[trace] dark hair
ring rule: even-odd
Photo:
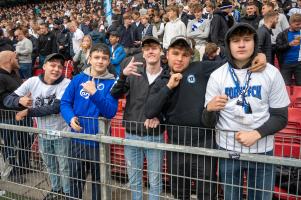
[[[91,56],[93,52],[101,52],[106,55],[110,56],[110,50],[108,46],[104,44],[100,43],[98,44],[97,44],[93,46],[92,47],[90,51],[89,57],[90,56]]]
[[[242,37],[240,36],[251,35],[254,37],[254,32],[251,32],[253,31],[245,27],[239,27],[235,29],[231,34],[229,38],[229,40],[234,37],[237,36]]]

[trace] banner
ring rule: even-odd
[[[106,17],[106,20],[109,26],[110,25],[112,24],[112,11],[111,0],[105,0],[104,5]]]

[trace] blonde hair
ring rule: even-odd
[[[83,52],[87,52],[87,50],[91,49],[92,45],[92,39],[90,35],[85,35],[82,40],[82,42],[80,46],[83,51]],[[90,43],[91,44],[87,47],[83,47],[83,42],[85,38],[88,38]]]

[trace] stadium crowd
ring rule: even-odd
[[[1,122],[10,124],[23,123],[29,125],[34,117],[38,128],[49,130],[69,130],[86,134],[98,134],[97,118],[101,116],[110,119],[115,116],[119,98],[126,98],[124,116],[127,139],[164,143],[163,133],[167,129],[169,143],[188,146],[212,148],[245,153],[273,155],[273,134],[287,126],[289,101],[285,85],[301,85],[301,1],[251,0],[238,1],[220,0],[191,0],[187,1],[168,0],[167,6],[156,0],[141,0],[123,1],[112,1],[112,12],[111,23],[106,19],[103,3],[96,1],[56,1],[5,8],[0,8],[0,109],[18,111],[14,119],[1,115]],[[220,160],[217,167],[215,158],[206,156],[187,156],[183,154],[166,152],[169,173],[171,177],[171,192],[176,199],[189,199],[191,192],[189,181],[182,177],[197,178],[197,199],[216,199],[216,171],[219,167],[219,180],[224,184],[224,199],[242,199],[241,185],[243,177],[235,176],[243,171],[248,174],[248,186],[253,189],[248,190],[248,199],[271,200],[275,179],[274,165]],[[44,199],[56,199],[64,195],[81,199],[87,174],[92,173],[92,200],[100,199],[100,176],[98,143],[76,139],[72,140],[51,135],[40,135],[39,140],[39,150],[50,174],[51,191]],[[159,199],[162,188],[162,167],[164,151],[124,146],[127,169],[133,199],[142,199],[142,171],[144,156],[148,160],[149,180],[149,199]],[[3,152],[4,158],[10,165],[28,168],[28,151],[22,151],[22,159],[17,160],[16,152],[12,148],[18,139],[25,150],[34,141],[31,134],[2,130],[1,135],[5,145]],[[12,181],[23,183],[26,171],[14,166],[10,176]],[[214,137],[206,134],[205,129],[193,129],[192,127],[219,129]],[[178,128],[165,128],[159,124],[178,125]],[[67,76],[66,69],[73,72]]]

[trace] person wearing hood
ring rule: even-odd
[[[74,133],[95,135],[100,132],[97,118],[102,117],[110,119],[115,116],[117,109],[117,100],[111,96],[110,91],[115,81],[114,75],[110,74],[107,69],[110,62],[110,50],[105,44],[97,44],[90,49],[90,54],[88,58],[88,62],[91,66],[87,68],[81,73],[74,77],[68,86],[61,100],[61,114],[64,119],[71,128]],[[70,197],[82,199],[82,196],[86,178],[89,172],[91,173],[93,183],[92,184],[92,200],[96,200],[100,199],[100,186],[99,149],[99,142],[77,139],[73,139],[71,142],[72,151],[70,152],[73,159],[70,159],[71,172],[70,187]]]
[[[257,30],[259,25],[259,20],[260,22],[261,18],[259,15],[258,9],[254,3],[248,3],[246,7],[246,14],[245,16],[241,18],[241,22],[245,23],[249,23],[253,28]]]
[[[230,28],[232,27],[234,23],[234,19],[232,15],[231,16],[232,10],[232,6],[231,2],[227,1],[223,1],[219,10],[216,10],[213,15],[213,18],[210,25],[210,41],[216,43],[217,45],[221,47],[225,46],[224,41],[224,37],[229,29]]]
[[[208,127],[216,128],[216,142],[219,149],[233,152],[236,154],[245,153],[272,156],[274,144],[274,134],[282,129],[286,126],[288,118],[288,106],[290,102],[283,79],[278,69],[268,63],[261,72],[253,73],[248,69],[251,64],[251,60],[257,55],[258,49],[258,37],[255,29],[249,24],[242,23],[234,26],[228,31],[225,38],[228,62],[223,65],[212,73],[208,81],[205,99],[205,107],[202,120],[204,124]],[[224,188],[224,200],[237,199],[242,199],[243,191],[243,175],[247,173],[248,199],[265,200],[271,200],[273,196],[274,186],[275,170],[274,165],[229,159],[219,159],[219,175]]]
[[[67,131],[69,130],[68,126],[60,115],[60,100],[64,92],[70,81],[62,75],[65,58],[61,54],[55,53],[47,56],[43,66],[44,74],[30,78],[26,81],[11,94],[3,100],[6,107],[14,109],[22,109],[16,113],[16,120],[18,121],[22,120],[26,117],[35,117],[37,128],[52,131],[48,131],[46,135],[39,134],[39,148],[43,160],[47,167],[51,184],[51,192],[48,193],[43,200],[59,199],[61,195],[69,195],[70,191],[69,171],[69,163],[67,158],[70,142],[70,138],[63,138],[52,134],[61,130]],[[57,156],[53,156],[54,153]]]

